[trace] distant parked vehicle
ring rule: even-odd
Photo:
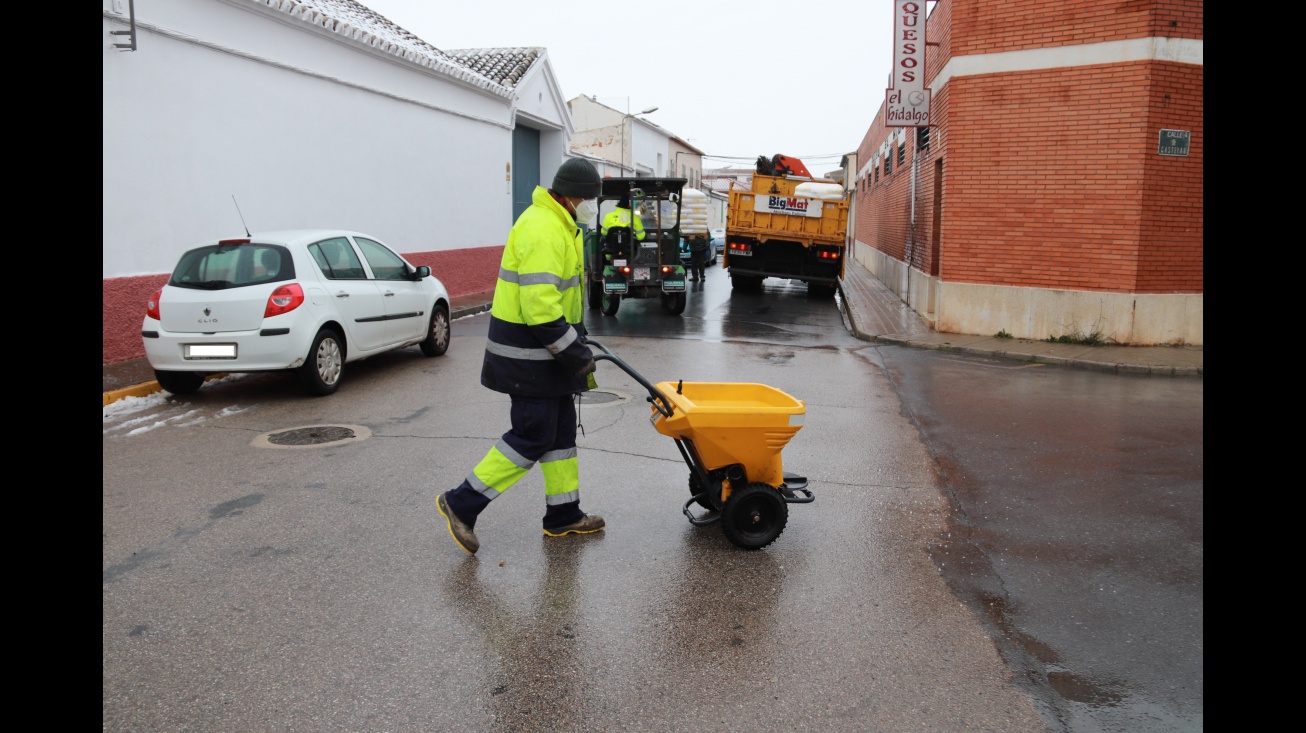
[[[682,265],[687,268],[690,267],[691,257],[688,241],[685,237],[681,237],[680,242],[679,254]],[[719,243],[713,242],[708,250],[709,254],[707,265],[713,265],[717,263],[718,253],[721,251]]]
[[[310,395],[329,395],[338,389],[345,364],[416,344],[426,356],[442,356],[450,345],[450,300],[445,286],[424,266],[416,267],[371,235],[341,230],[293,230],[212,241],[183,253],[169,280],[148,302],[141,333],[147,357],[160,386],[174,394],[196,393],[209,373],[226,372],[294,371]]]

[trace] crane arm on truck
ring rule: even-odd
[[[813,177],[802,161],[796,158],[776,153],[772,158],[768,159],[764,156],[759,156],[755,165],[757,174],[772,176],[784,176],[789,175],[812,178]]]

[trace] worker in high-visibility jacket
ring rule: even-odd
[[[631,211],[631,205],[628,197],[624,196],[618,201],[615,209],[604,217],[602,225],[601,234],[606,236],[611,227],[630,227],[636,240],[641,241],[646,237],[641,217]]]
[[[517,220],[507,238],[494,294],[480,383],[488,388],[511,396],[511,426],[459,486],[437,496],[437,507],[455,541],[469,554],[475,554],[480,544],[473,530],[479,513],[538,463],[543,471],[545,494],[544,535],[552,537],[596,532],[605,528],[603,517],[580,510],[579,477],[576,443],[577,414],[573,400],[595,385],[593,351],[579,339],[585,334],[583,319],[585,286],[582,226],[596,218],[600,178],[594,166],[582,158],[570,158],[560,166],[549,190],[537,185],[530,205]]]

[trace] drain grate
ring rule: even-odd
[[[268,438],[269,442],[276,445],[315,445],[343,440],[355,437],[354,431],[348,428],[336,426],[316,426],[290,430],[272,434]]]
[[[581,393],[581,405],[588,405],[608,404],[623,401],[623,397],[614,393],[598,390],[592,390],[587,392]]]
[[[255,438],[252,444],[257,447],[270,448],[310,448],[327,445],[335,445],[368,439],[372,432],[364,426],[352,425],[316,425],[298,427],[266,433]]]

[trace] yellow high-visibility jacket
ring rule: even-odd
[[[481,379],[483,385],[498,392],[529,396],[560,396],[588,390],[587,378],[574,376],[594,353],[578,339],[584,334],[583,317],[585,284],[582,234],[570,213],[543,188],[537,185],[532,196],[532,205],[521,214],[508,236],[495,289]]]
[[[636,239],[641,241],[646,237],[641,217],[637,214],[632,214],[631,209],[618,208],[605,216],[602,225],[601,234],[606,235],[610,227],[631,227]]]

